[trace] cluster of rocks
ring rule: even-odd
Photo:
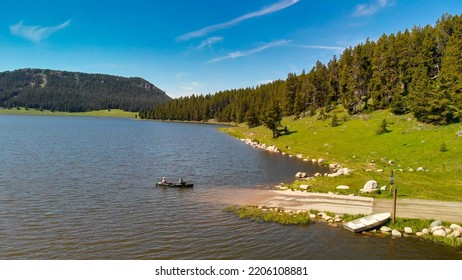
[[[344,221],[341,215],[337,215],[331,216],[323,212],[320,212],[316,214],[310,213],[308,211],[304,210],[285,210],[281,208],[265,208],[262,206],[258,206],[257,208],[263,211],[278,212],[283,212],[289,214],[301,214],[299,213],[308,214],[311,221],[312,220],[321,220],[324,222],[328,223],[333,227],[337,227],[339,223],[341,225]]]
[[[377,233],[388,235],[390,235],[393,237],[400,237],[413,236],[422,237],[426,235],[430,235],[454,239],[458,239],[459,242],[462,242],[462,226],[456,224],[452,224],[448,227],[444,227],[441,221],[435,221],[430,224],[429,228],[425,228],[420,231],[414,233],[414,230],[410,227],[405,227],[403,231],[396,230],[391,228],[387,226],[382,226],[379,230],[375,229],[371,231],[366,231],[362,234],[369,235],[373,235]],[[279,208],[264,208],[260,206],[257,208],[266,211],[283,212],[289,214],[299,214],[301,213],[309,215],[310,220],[315,221],[315,220],[327,223],[330,227],[336,227],[340,226],[345,222],[342,216],[337,214],[332,216],[324,212],[320,212],[316,214],[303,210],[286,210]]]
[[[410,236],[414,235],[418,237],[422,237],[426,235],[430,235],[448,238],[453,239],[458,239],[459,242],[462,242],[462,226],[456,224],[452,224],[448,227],[444,227],[441,221],[435,221],[430,224],[429,228],[425,228],[420,231],[415,232],[411,227],[405,227],[403,231],[396,230],[386,226],[382,226],[378,231],[379,232],[383,234],[388,234],[393,237],[397,237]],[[320,219],[324,222],[328,223],[329,226],[333,227],[337,227],[345,222],[340,215],[331,216],[325,213],[321,212],[316,215],[314,214],[310,214],[310,220]],[[372,234],[367,232],[363,232],[363,234]],[[373,230],[372,233],[376,232],[378,230]]]
[[[340,176],[345,175],[347,176],[352,174],[353,170],[350,169],[342,166],[338,164],[329,164],[329,167],[332,172],[333,173],[326,173],[322,174],[318,172],[313,175],[315,176],[311,177],[308,177],[306,172],[298,172],[295,174],[295,178],[298,179],[313,179],[313,177],[323,177],[321,176],[330,177],[336,177]],[[322,162],[321,163],[325,162],[324,159],[320,159],[316,161],[318,163]]]
[[[317,218],[320,219],[325,222],[329,225],[333,227],[337,227],[338,225],[343,223],[344,221],[340,215],[331,216],[323,212],[319,212],[317,215],[313,214],[310,214],[310,219],[314,220],[315,219]]]
[[[351,175],[352,171],[351,169],[344,167],[340,166],[342,165],[337,164],[333,163],[335,164],[329,164],[329,168],[333,171],[333,173],[325,175],[325,176],[330,177],[336,177],[344,175],[349,176],[347,175]]]
[[[420,166],[415,169],[410,167],[406,170],[402,169],[404,168],[395,169],[394,171],[405,172],[405,171],[412,172],[416,171],[418,172],[422,172],[426,171],[428,172],[430,170],[423,168],[425,167]],[[375,171],[380,173],[386,171],[383,169],[378,169]],[[365,171],[367,172],[371,172],[374,170],[370,169],[366,169]]]
[[[429,228],[425,228],[420,231],[416,232],[415,231],[415,235],[419,237],[426,235],[430,235],[451,238],[458,238],[462,242],[462,227],[457,224],[452,224],[448,227],[444,227],[441,221],[435,221],[431,223]],[[383,233],[391,234],[394,237],[410,236],[414,234],[413,228],[409,227],[405,227],[403,233],[397,230],[390,228],[386,226],[382,226],[379,231]]]
[[[408,169],[403,168],[402,169],[400,165],[398,165],[397,168],[393,169],[394,171],[398,172],[413,172],[415,171],[420,172],[424,172],[424,171],[428,172],[429,170],[424,168],[423,166],[419,166],[415,168],[411,167],[406,168]],[[395,161],[394,160],[390,160],[385,157],[383,157],[379,160],[383,163],[390,165],[394,165],[395,163]],[[385,172],[385,169],[380,168],[376,169],[372,168],[369,168],[364,171],[369,172],[373,172],[375,169],[375,172],[382,173],[380,172]],[[376,166],[375,160],[370,160],[369,162],[368,160],[368,165],[374,167]]]
[[[280,149],[273,145],[269,145],[269,146],[263,143],[260,143],[247,138],[243,138],[245,139],[240,139],[240,140],[249,145],[255,148],[261,149],[270,152],[276,153],[280,153],[283,155],[287,155],[287,153],[281,151]],[[289,157],[294,157],[304,161],[305,162],[311,162],[315,164],[325,165],[326,161],[326,160],[322,158],[317,159],[306,157],[302,154],[292,155],[294,154],[288,154]]]
[[[250,139],[241,139],[243,142],[253,147],[275,153],[279,153],[281,152],[280,149],[273,145],[268,146],[265,144],[264,143],[260,144],[259,142],[253,141]]]

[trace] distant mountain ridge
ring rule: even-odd
[[[68,112],[80,112],[107,109],[121,109],[126,111],[137,112],[172,100],[165,92],[146,80],[136,77],[129,78],[104,74],[93,74],[44,69],[34,69],[28,68],[11,71],[0,72],[0,107],[10,108],[15,107],[21,107]]]

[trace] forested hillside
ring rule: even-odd
[[[19,69],[21,70],[9,71],[0,73],[0,107],[11,108],[16,106],[44,110],[72,112],[80,112],[105,109],[121,109],[127,111],[135,112],[148,109],[171,100],[164,92],[152,84],[141,78],[129,78],[107,75],[37,69]]]
[[[369,40],[353,47],[346,48],[338,58],[334,56],[326,65],[319,61],[307,74],[304,70],[301,74],[289,73],[285,81],[277,81],[256,87],[219,92],[213,95],[195,95],[174,100],[139,113],[142,118],[203,121],[210,119],[226,122],[247,122],[252,126],[258,125],[270,111],[281,112],[283,116],[299,115],[305,113],[313,113],[316,109],[323,108],[328,111],[341,103],[350,114],[354,114],[382,109],[388,109],[397,114],[413,113],[419,121],[436,124],[445,124],[453,122],[459,122],[462,116],[462,16],[443,15],[434,26],[429,25],[422,27],[418,26],[389,35],[383,34],[376,42]]]

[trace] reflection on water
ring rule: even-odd
[[[0,165],[0,259],[462,259],[461,254],[450,248],[412,238],[393,239],[359,236],[338,228],[331,228],[321,223],[314,223],[307,226],[286,226],[258,223],[242,220],[224,211],[225,207],[218,199],[211,199],[218,190],[229,188],[232,197],[232,188],[250,188],[271,186],[282,181],[290,181],[297,171],[316,173],[320,168],[299,161],[253,149],[241,142],[217,131],[217,126],[136,121],[121,119],[50,117],[0,116],[0,143],[2,150]],[[164,176],[174,180],[180,177],[193,180],[195,185],[194,189],[172,189],[155,186],[155,182]]]

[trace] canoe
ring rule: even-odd
[[[187,188],[191,188],[195,185],[194,184],[185,182],[181,183],[173,183],[169,182],[167,183],[159,182],[155,184],[157,185],[155,186],[170,187]]]
[[[385,223],[390,219],[391,215],[391,213],[376,213],[378,214],[374,214],[367,216],[348,222],[343,223],[344,228],[355,233],[361,232],[367,230],[375,228]]]

